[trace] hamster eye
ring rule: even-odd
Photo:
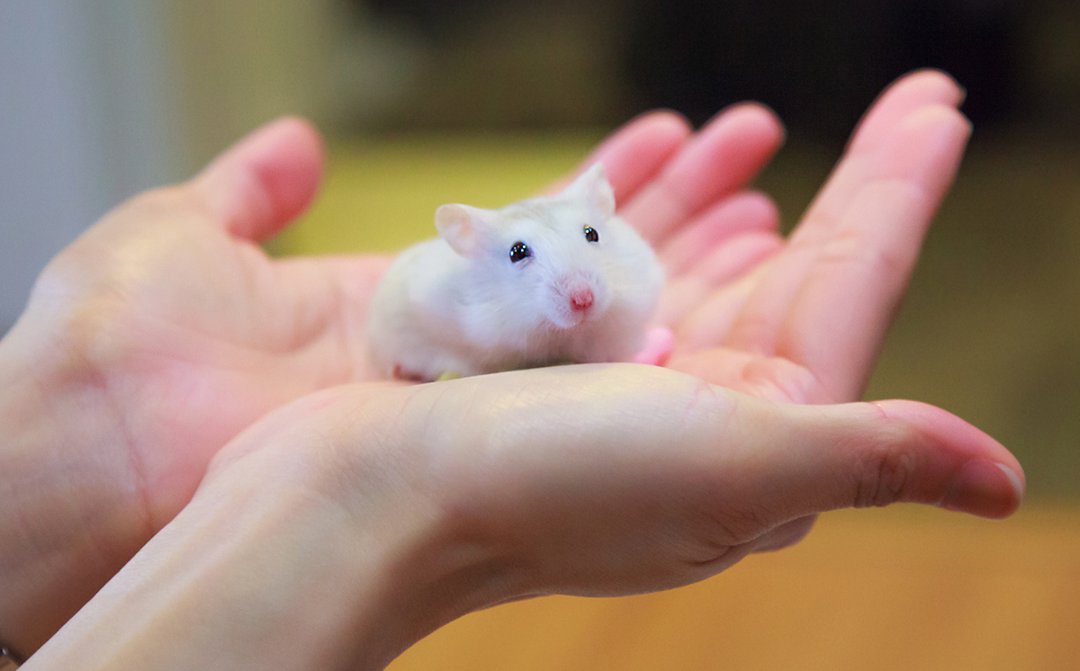
[[[528,257],[532,257],[532,251],[524,242],[518,241],[512,245],[509,251],[509,257],[512,263],[516,263]]]
[[[585,226],[583,229],[585,236],[586,240],[591,243],[595,243],[598,242],[599,238],[598,232],[590,226]]]

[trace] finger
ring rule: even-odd
[[[292,360],[298,371],[296,378],[313,373],[319,376],[315,386],[319,388],[346,381],[382,379],[383,375],[372,363],[366,345],[366,334],[371,302],[379,282],[394,260],[392,255],[370,254],[308,257],[293,256],[274,259],[273,266],[281,287],[305,288],[309,290],[275,297],[278,301],[293,300],[296,309],[288,311],[291,323],[282,325],[282,329],[293,334],[292,343],[315,343],[320,337],[335,350],[331,365],[327,366],[325,347],[292,346],[298,353]]]
[[[577,175],[596,163],[601,163],[614,190],[617,203],[621,204],[630,200],[639,189],[650,180],[679,149],[691,132],[690,126],[682,116],[670,111],[654,111],[642,115],[630,121],[599,145],[582,164],[574,174],[558,181],[545,190],[548,194],[562,190]]]
[[[902,401],[825,406],[778,404],[743,395],[662,368],[625,364],[558,367],[471,378],[413,388],[414,401],[395,411],[395,424],[415,427],[421,434],[402,443],[438,445],[439,450],[422,450],[426,472],[437,474],[440,503],[478,537],[497,537],[499,546],[526,549],[526,591],[609,594],[658,589],[697,580],[732,564],[773,531],[786,526],[791,540],[797,528],[789,523],[831,509],[906,501],[927,503],[989,517],[1003,517],[1017,508],[1024,489],[1022,470],[1005,448],[964,421],[933,407]],[[473,417],[473,421],[432,422],[437,417]]]
[[[756,398],[782,403],[827,403],[832,400],[818,393],[818,383],[812,372],[800,365],[784,359],[764,357],[744,350],[725,347],[713,347],[705,349],[695,346],[694,339],[696,334],[691,328],[684,328],[678,332],[676,340],[677,345],[667,363],[667,367]]]
[[[691,268],[689,274],[707,279],[714,287],[723,286],[756,267],[766,258],[771,256],[783,247],[783,240],[776,231],[749,231],[731,239],[723,246],[713,250]]]
[[[990,518],[1006,517],[1018,508],[1025,488],[1022,467],[1006,449],[983,432],[939,408],[909,401],[891,401],[833,406],[807,406],[772,404],[754,399],[739,398],[738,407],[725,426],[753,427],[743,440],[732,440],[739,453],[722,455],[723,463],[740,470],[740,477],[729,482],[723,499],[735,518],[755,521],[745,531],[751,535],[753,526],[773,528],[816,513],[851,507],[882,506],[900,502],[923,503]],[[745,424],[730,420],[736,416]]]
[[[737,320],[718,320],[710,327],[707,319],[699,320],[696,329],[703,343],[723,339],[731,346],[764,354],[775,353],[775,338],[790,306],[816,262],[820,245],[833,233],[836,223],[857,192],[875,177],[872,168],[888,138],[894,135],[901,120],[926,106],[955,106],[963,97],[963,92],[952,79],[940,72],[927,70],[903,77],[886,90],[871,107],[854,134],[845,155],[790,237],[781,263],[776,263],[763,274],[761,282],[747,299],[747,307]],[[850,396],[832,400],[854,400]]]
[[[303,211],[313,199],[322,176],[324,160],[322,142],[317,132],[307,121],[297,118],[283,118],[258,129],[218,157],[188,184],[216,219],[232,234],[246,239],[263,240],[279,231]]]
[[[769,197],[759,192],[746,192],[729,197],[715,204],[671,237],[657,253],[669,276],[679,275],[711,255],[726,241],[739,234],[749,232],[773,233],[779,229],[779,213],[777,207]]]
[[[875,150],[893,127],[912,112],[926,105],[943,105],[956,107],[964,100],[965,92],[951,76],[938,70],[924,69],[903,76],[887,88],[871,106],[865,116],[859,123],[845,153],[859,153]]]
[[[929,225],[957,171],[970,131],[970,124],[952,107],[925,108],[907,119],[882,152],[873,179],[855,193],[832,238],[823,247],[792,306],[777,342],[778,352],[816,372],[822,384],[843,399],[860,396],[900,300],[905,291]]]
[[[748,281],[754,270],[783,249],[783,239],[775,232],[751,231],[735,237],[715,249],[685,273],[670,280],[665,287],[660,306],[661,323],[678,327],[680,351],[691,351],[721,345],[720,334],[725,333],[741,308],[752,283]]]
[[[741,104],[720,113],[690,140],[655,179],[626,203],[620,213],[650,241],[656,244],[691,217],[722,197],[743,188],[765,165],[783,142],[783,129],[775,114],[763,106],[755,104]]]
[[[708,298],[713,289],[712,283],[702,278],[691,275],[671,278],[667,280],[657,308],[656,321],[661,324],[670,328],[681,329],[680,323],[699,305]],[[676,334],[676,342],[681,340],[681,335]],[[682,346],[680,342],[678,347]]]
[[[872,105],[854,133],[843,158],[792,234],[792,241],[797,244],[809,243],[828,234],[854,192],[864,184],[867,178],[867,166],[873,163],[878,152],[898,125],[912,113],[926,106],[942,106],[956,107],[964,99],[964,92],[954,80],[942,72],[931,70],[923,70],[904,77],[888,88]]]
[[[971,129],[966,120],[952,107],[934,106],[915,112],[892,133],[871,164],[864,165],[865,176],[828,236],[813,243],[790,241],[781,259],[761,279],[727,335],[715,333],[731,346],[765,354],[778,354],[811,365],[819,372],[824,364],[815,348],[823,347],[827,338],[843,334],[842,340],[833,342],[834,363],[845,358],[846,364],[833,374],[832,401],[856,399],[896,302],[904,289],[930,221],[954,175]],[[840,353],[844,346],[857,347],[857,351]],[[811,306],[825,311],[811,316]]]

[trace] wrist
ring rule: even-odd
[[[501,598],[491,586],[503,584],[490,553],[457,533],[448,517],[418,486],[411,466],[398,460],[386,438],[349,428],[350,444],[340,444],[334,435],[264,421],[226,448],[187,507],[153,539],[34,659],[45,668],[65,668],[76,660],[92,659],[103,668],[124,668],[131,661],[157,669],[216,667],[237,669],[382,668],[400,652],[442,624]],[[377,448],[367,451],[360,440]]]
[[[21,656],[30,656],[119,569],[125,559],[136,551],[138,544],[131,532],[140,508],[132,504],[137,492],[117,485],[117,474],[128,471],[111,439],[110,414],[103,412],[85,380],[79,380],[58,362],[58,353],[32,337],[23,324],[18,324],[0,344],[0,455],[0,584],[4,586],[0,607],[0,640]],[[115,540],[130,538],[129,548]]]

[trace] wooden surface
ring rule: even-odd
[[[434,633],[392,664],[391,671],[432,670],[506,671],[618,669],[622,671],[684,669],[1062,670],[1080,669],[1080,508],[1031,507],[1005,522],[992,522],[911,506],[884,510],[846,511],[825,516],[804,543],[780,553],[756,556],[705,583],[665,593],[616,599],[548,598],[506,605],[470,615]]]

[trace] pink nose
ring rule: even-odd
[[[570,298],[571,308],[576,311],[584,311],[591,307],[594,301],[594,297],[592,291],[586,288],[574,291]]]

